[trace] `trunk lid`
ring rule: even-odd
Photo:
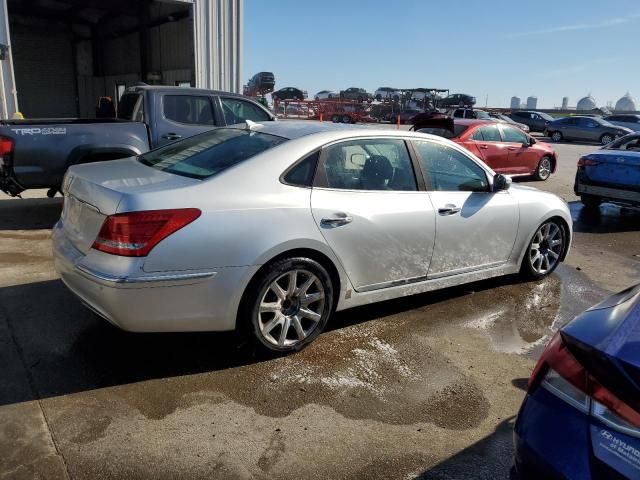
[[[144,165],[134,158],[72,166],[68,171],[63,184],[64,204],[61,221],[66,234],[77,249],[86,254],[91,248],[107,216],[118,213],[118,207],[127,197],[177,188],[200,182],[193,179],[172,174]]]
[[[611,150],[606,149],[591,154],[585,157],[585,160],[591,160],[594,164],[586,164],[584,170],[588,179],[596,183],[601,183],[633,190],[640,190],[640,152],[631,152]]]

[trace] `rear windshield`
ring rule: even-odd
[[[454,132],[444,128],[428,127],[419,129],[418,132],[430,134],[446,138],[453,138],[458,137],[467,130],[468,126],[464,125],[459,125],[455,124],[454,127]]]
[[[142,155],[138,158],[141,163],[163,171],[191,178],[202,179],[213,176],[237,164],[286,141],[286,138],[271,135],[252,131],[228,128],[220,128],[170,144]]]

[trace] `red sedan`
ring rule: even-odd
[[[556,168],[556,154],[549,144],[540,142],[517,127],[488,120],[462,119],[450,120],[434,119],[431,126],[427,126],[427,122],[422,122],[418,131],[443,136],[463,146],[481,159],[497,173],[507,174],[511,176],[520,175],[532,175],[539,180],[547,180]]]

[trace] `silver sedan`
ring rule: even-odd
[[[304,121],[255,124],[221,128],[165,146],[135,158],[75,166],[68,170],[63,186],[65,196],[63,213],[53,232],[55,266],[65,284],[93,311],[122,329],[133,331],[220,331],[238,329],[250,336],[259,347],[280,352],[300,349],[319,335],[334,311],[507,274],[520,273],[530,278],[541,278],[552,272],[567,254],[572,237],[572,221],[566,204],[554,195],[528,187],[512,185],[509,178],[496,174],[471,153],[445,139],[421,133]]]

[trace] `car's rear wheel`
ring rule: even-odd
[[[352,120],[350,116],[348,115],[344,115],[342,118],[342,122],[346,124],[348,124],[352,123]]]
[[[582,194],[580,197],[581,201],[586,208],[594,210],[598,208],[602,202],[601,198],[593,195],[587,194]]]
[[[552,161],[547,155],[540,160],[535,172],[535,176],[536,180],[541,181],[546,181],[550,177],[552,168]]]
[[[551,132],[550,137],[553,142],[558,142],[562,141],[563,137],[562,133],[558,131],[553,131],[555,132]]]
[[[545,222],[538,228],[530,241],[524,256],[521,268],[521,274],[529,278],[538,279],[542,278],[553,272],[559,263],[565,248],[566,235],[564,227],[560,221],[552,219]]]
[[[614,141],[615,137],[613,135],[609,134],[605,134],[600,137],[600,142],[602,145],[606,145]]]
[[[331,314],[333,306],[333,286],[330,276],[324,267],[313,259],[302,257],[294,257],[280,260],[268,265],[260,275],[250,284],[244,297],[239,320],[259,348],[264,351],[273,352],[290,352],[300,350],[316,338],[323,330]]]

